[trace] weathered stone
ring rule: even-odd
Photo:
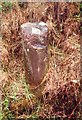
[[[47,35],[48,29],[45,23],[41,22],[39,23],[26,23],[21,26],[22,28],[23,44],[24,55],[25,61],[25,68],[26,82],[30,84],[29,85],[33,88],[36,87],[41,84],[42,81],[48,69],[48,42]]]

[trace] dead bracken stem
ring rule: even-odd
[[[75,107],[72,112],[69,116],[68,118],[71,119],[72,116],[79,105],[82,101],[82,100],[81,98]]]

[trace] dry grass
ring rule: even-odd
[[[24,119],[32,117],[46,118],[57,117],[63,118],[74,119],[81,118],[81,114],[80,112],[81,110],[80,105],[81,101],[80,88],[80,68],[80,58],[81,60],[80,53],[80,38],[78,30],[79,30],[79,23],[77,19],[76,18],[75,23],[71,14],[74,14],[74,12],[78,12],[78,3],[77,5],[64,3],[60,7],[64,6],[62,9],[62,12],[65,6],[71,7],[73,5],[73,9],[69,11],[69,13],[68,20],[61,24],[65,25],[64,34],[60,32],[60,29],[59,29],[57,24],[60,24],[60,21],[54,20],[54,3],[29,3],[21,4],[21,9],[18,4],[19,3],[14,3],[12,9],[7,11],[3,11],[2,14],[2,26],[1,24],[3,38],[2,40],[3,46],[1,43],[2,59],[2,68],[7,74],[6,80],[5,78],[1,92],[3,92],[3,100],[5,100],[6,96],[9,103],[10,104],[7,104],[8,109],[15,117],[15,119]],[[44,88],[40,97],[38,99],[29,89],[29,85],[28,87],[25,83],[24,68],[24,61],[21,42],[21,32],[20,27],[22,23],[26,22],[30,22],[41,21],[41,20],[46,22],[49,26],[49,37],[50,45],[49,49],[50,57],[49,69],[47,74],[44,79],[46,79],[46,81],[44,85]],[[4,110],[5,106],[3,105],[3,110],[4,114],[8,116],[8,111]],[[67,25],[68,31],[67,33],[66,25]],[[3,79],[2,81],[1,79],[1,85],[2,83]],[[72,28],[75,26],[75,29]],[[4,118],[5,120],[8,118]],[[4,74],[1,75],[4,76]]]

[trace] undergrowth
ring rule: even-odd
[[[1,103],[2,109],[0,109],[0,120],[22,120],[35,119],[39,120],[40,119],[65,120],[72,119],[76,120],[81,118],[81,107],[80,74],[80,46],[79,27],[80,29],[79,20],[80,15],[79,10],[79,3],[54,3],[56,2],[52,3],[51,2],[47,3],[20,3],[22,4],[15,2],[16,3],[6,2],[0,2],[0,11],[2,14],[2,23],[1,28],[3,39],[2,37],[3,43],[3,47],[0,48],[2,51],[2,66],[4,71],[7,72],[7,82],[3,83],[4,82],[0,82],[0,86],[4,86],[2,91],[2,99]],[[24,60],[22,51],[21,38],[21,32],[20,28],[21,24],[25,23],[26,22],[34,22],[36,21],[43,21],[47,23],[49,27],[49,31],[48,36],[50,46],[49,51],[50,49],[50,57],[49,70],[46,76],[46,81],[47,81],[40,97],[38,97],[31,92],[28,85],[27,84],[26,85],[24,73],[25,75],[24,66]]]

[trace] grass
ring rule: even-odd
[[[8,96],[6,96],[3,102],[3,106],[4,106],[2,111],[5,111],[1,113],[0,115],[0,117],[1,115],[0,120],[13,120],[15,118],[11,111],[9,109],[9,102],[10,102],[8,98],[6,97]]]
[[[37,20],[41,20],[41,15],[39,15],[38,9],[35,10],[31,5],[35,6],[35,4],[34,4],[29,5],[28,3],[28,8],[23,10],[23,8],[21,11],[17,3],[14,8],[14,11],[13,8],[13,4],[8,2],[3,5],[1,3],[0,7],[0,11],[4,12],[3,13],[3,17],[2,20],[5,25],[5,28],[7,28],[7,29],[2,29],[5,40],[3,40],[4,45],[8,52],[8,56],[7,55],[3,58],[6,58],[8,57],[8,63],[7,65],[5,59],[4,59],[3,70],[5,70],[6,73],[7,71],[8,79],[6,84],[4,81],[3,96],[3,100],[2,105],[1,103],[2,108],[0,111],[0,120],[13,120],[18,118],[21,119],[33,119],[37,118],[37,119],[41,116],[43,119],[46,115],[48,118],[48,120],[51,116],[55,117],[53,119],[57,120],[59,119],[63,119],[61,114],[61,118],[58,118],[58,112],[60,111],[54,112],[54,111],[59,109],[62,105],[64,101],[68,106],[68,103],[64,100],[67,99],[69,103],[70,102],[72,91],[71,90],[75,90],[75,94],[74,95],[78,96],[78,82],[74,83],[72,82],[74,86],[73,89],[71,89],[70,84],[72,83],[69,81],[79,80],[79,58],[80,60],[79,52],[80,46],[79,42],[79,38],[72,35],[68,39],[64,40],[67,42],[63,42],[64,47],[62,48],[57,46],[57,42],[61,47],[62,45],[62,41],[61,36],[57,30],[55,29],[57,26],[54,21],[53,17],[52,12],[48,13],[50,14],[49,18],[50,19],[46,18],[49,10],[53,8],[52,4],[50,3],[51,4],[46,3],[46,5],[44,4],[42,8],[46,7],[44,8],[46,9],[41,9],[42,14],[43,13],[42,19],[46,20],[47,19],[52,21],[50,21],[55,27],[53,30],[54,34],[51,35],[50,40],[54,39],[54,43],[56,41],[55,45],[50,46],[51,52],[53,58],[52,63],[53,64],[49,70],[49,71],[46,84],[43,93],[42,98],[38,98],[30,91],[29,87],[30,86],[26,84],[24,75],[23,56],[20,48],[18,44],[21,40],[19,35],[20,33],[19,26],[23,23],[29,21],[31,21],[31,18]],[[58,109],[54,109],[55,105],[57,107],[57,104],[59,104],[59,108]],[[64,89],[67,84],[68,89]],[[55,104],[55,100],[59,102]],[[56,40],[56,36],[59,38]],[[71,49],[73,45],[74,49]],[[19,30],[19,31],[15,31],[16,29]],[[65,91],[66,90],[68,90],[68,93]],[[42,10],[46,10],[44,11],[42,13]],[[61,112],[61,113],[65,111],[66,110],[62,111]],[[37,3],[37,8],[38,8],[38,4]],[[76,17],[79,19],[79,16]],[[58,97],[59,94],[60,100]],[[80,117],[80,113],[79,111],[79,115]],[[66,92],[66,95],[64,94]],[[75,96],[72,97],[75,98]],[[63,108],[65,107],[64,105]],[[52,112],[51,110],[52,107]]]

